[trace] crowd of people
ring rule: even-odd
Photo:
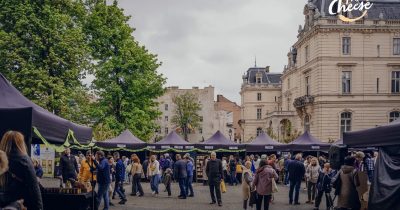
[[[243,210],[255,205],[257,210],[267,210],[274,199],[274,193],[278,192],[278,187],[289,187],[288,203],[294,205],[300,205],[299,194],[302,183],[306,183],[303,189],[307,191],[307,199],[305,203],[315,210],[319,209],[323,196],[326,200],[326,208],[334,206],[334,200],[337,196],[336,208],[344,210],[353,209],[360,209],[363,204],[363,195],[368,189],[368,184],[372,181],[377,154],[364,153],[359,151],[350,153],[344,160],[344,165],[338,170],[332,169],[328,160],[323,156],[316,157],[310,156],[304,156],[300,153],[293,156],[286,154],[279,157],[275,154],[269,155],[250,155],[243,158],[231,155],[217,159],[217,155],[214,151],[204,161],[204,177],[209,185],[211,204],[222,206],[221,186],[228,182],[232,186],[241,185],[243,198]],[[127,198],[124,185],[131,184],[130,196],[144,197],[142,181],[148,180],[152,194],[155,198],[160,193],[159,188],[160,183],[164,185],[164,191],[168,196],[172,196],[170,183],[175,182],[179,185],[179,199],[186,199],[195,195],[192,184],[195,171],[195,162],[188,152],[184,155],[176,154],[173,158],[171,154],[151,155],[142,162],[137,154],[133,154],[128,158],[115,151],[112,155],[107,155],[102,151],[98,151],[93,154],[90,150],[84,154],[73,155],[67,147],[60,159],[59,175],[64,187],[69,187],[74,183],[79,182],[91,191],[97,188],[96,195],[97,207],[103,202],[104,209],[108,210],[109,206],[113,205],[112,200],[118,197],[120,205],[125,205]],[[43,175],[43,171],[38,160],[29,158],[23,135],[15,131],[9,131],[3,137],[0,143],[0,207],[9,206],[16,209],[43,209],[39,180]]]

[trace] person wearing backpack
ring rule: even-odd
[[[345,158],[344,163],[340,170],[337,174],[332,180],[333,185],[336,190],[334,194],[338,196],[338,200],[336,208],[342,210],[359,210],[361,206],[360,201],[357,190],[357,186],[359,185],[359,181],[357,178],[356,172],[354,167],[355,159],[354,157],[349,156]]]

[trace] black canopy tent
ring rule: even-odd
[[[101,148],[105,150],[111,149],[112,150],[140,150],[145,148],[146,147],[146,143],[139,139],[135,136],[127,129],[118,136],[114,138],[108,140],[96,142],[96,146]]]
[[[374,146],[379,147],[379,154],[376,162],[373,179],[370,190],[369,196],[368,209],[380,209],[385,210],[400,209],[400,200],[397,198],[400,193],[400,118],[392,123],[374,128],[358,131],[344,133],[344,137],[343,138],[344,144],[350,147],[369,147]]]
[[[170,150],[177,151],[177,150],[184,151],[194,150],[194,145],[186,141],[181,137],[174,131],[172,131],[164,138],[160,141],[152,144],[148,144],[147,149],[153,151],[157,151]]]
[[[245,146],[246,145],[240,144],[239,144],[228,139],[219,131],[217,131],[214,135],[204,142],[196,145],[197,149],[210,151],[217,150],[223,150],[226,152],[239,152],[240,150],[244,150]]]
[[[328,151],[330,146],[330,144],[322,142],[313,136],[307,131],[286,146],[292,151]]]
[[[274,140],[267,134],[263,132],[258,136],[250,143],[246,144],[246,152],[260,152],[277,151],[281,151],[286,149],[286,145],[281,143]]]
[[[24,133],[27,139],[28,149],[31,142],[29,140],[31,135],[33,138],[33,143],[41,143],[41,138],[43,138],[50,143],[55,144],[64,144],[68,136],[72,134],[75,139],[80,143],[90,143],[92,136],[92,129],[84,126],[78,125],[55,115],[32,102],[25,97],[14,87],[11,84],[1,73],[0,75],[0,133],[1,137],[6,130],[18,130]],[[33,127],[38,130],[32,136],[32,130]]]

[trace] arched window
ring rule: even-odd
[[[351,131],[352,115],[352,113],[348,112],[345,112],[341,113],[341,118],[340,133],[340,137],[343,138],[343,133],[346,132]]]
[[[400,112],[398,111],[392,111],[391,113],[390,111],[389,118],[389,123],[394,121],[398,119],[400,116]]]
[[[263,131],[262,128],[257,128],[257,136],[261,135]]]
[[[304,119],[304,132],[308,131],[309,133],[310,129],[310,116],[308,115],[306,115]]]

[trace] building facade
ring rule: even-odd
[[[234,140],[239,143],[241,142],[242,134],[242,130],[241,130],[239,125],[239,121],[241,118],[241,107],[234,102],[233,102],[226,98],[222,95],[217,95],[217,100],[215,104],[216,110],[219,111],[223,111],[227,112],[226,115],[228,119],[227,124],[228,129],[228,133],[227,137],[228,137],[232,140]]]
[[[256,67],[249,68],[243,77],[243,81],[240,92],[241,98],[241,118],[239,122],[242,133],[242,142],[248,142],[255,138],[267,127],[266,116],[270,113],[280,109],[278,101],[281,94],[281,79],[280,81],[281,74],[277,73],[271,73],[268,65],[266,68]]]
[[[229,125],[232,124],[233,116],[230,111],[222,110],[217,110],[214,98],[214,87],[210,86],[203,89],[194,86],[192,89],[180,89],[177,86],[167,87],[165,94],[157,99],[159,105],[159,109],[162,113],[157,123],[161,127],[156,133],[153,139],[158,139],[164,137],[173,130],[177,130],[177,126],[171,122],[175,112],[176,106],[173,102],[173,98],[187,92],[194,94],[197,98],[201,106],[201,110],[199,114],[201,118],[200,127],[193,130],[188,134],[188,140],[192,143],[197,143],[208,139],[218,130],[228,137],[229,133]]]
[[[333,141],[341,138],[344,132],[365,129],[388,123],[399,117],[400,111],[400,1],[373,1],[374,5],[363,19],[353,22],[343,22],[336,16],[329,15],[328,8],[331,1],[325,0],[317,0],[308,3],[304,8],[305,24],[299,27],[298,39],[288,54],[288,63],[283,72],[281,97],[279,101],[281,109],[268,114],[267,119],[268,128],[272,129],[276,134],[287,135],[288,130],[303,132],[308,129],[316,137],[324,141]]]

